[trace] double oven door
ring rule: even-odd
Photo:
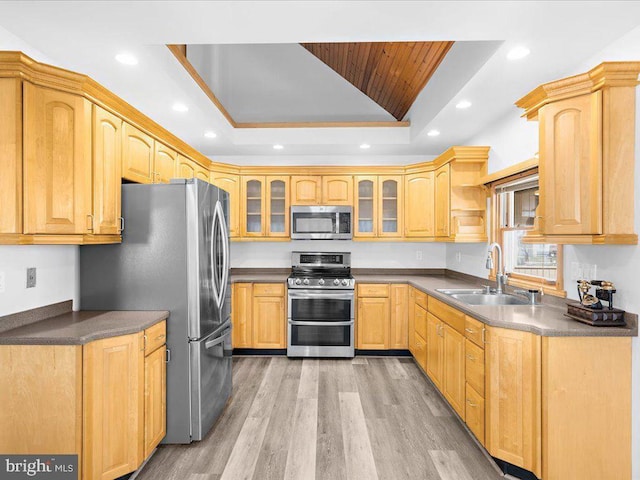
[[[288,342],[287,355],[294,357],[354,357],[354,290],[289,289],[288,294]]]

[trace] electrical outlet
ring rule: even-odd
[[[461,263],[461,252],[457,251],[455,256],[457,263]]]
[[[5,272],[0,272],[0,293],[4,293],[6,288],[5,281]]]
[[[416,260],[422,260],[423,256],[422,255],[423,252],[421,250],[417,250],[416,253]]]
[[[27,279],[26,288],[32,288],[36,286],[36,269],[37,268],[33,267],[31,268],[27,268]]]

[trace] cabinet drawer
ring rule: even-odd
[[[467,425],[482,445],[485,444],[485,399],[467,383],[466,386],[466,393],[465,420]]]
[[[485,327],[483,323],[471,317],[466,316],[465,321],[465,334],[466,338],[470,340],[484,350],[483,335],[483,331]]]
[[[158,348],[166,343],[166,321],[163,321],[148,328],[144,331],[145,339],[145,355],[148,355],[155,351]]]
[[[284,296],[285,292],[285,288],[284,284],[276,283],[277,284],[258,283],[253,284],[253,296]]]
[[[429,298],[428,308],[429,312],[437,316],[441,320],[448,324],[460,333],[464,335],[465,323],[465,314],[433,297]]]
[[[466,381],[479,393],[484,397],[485,386],[484,351],[468,339],[466,339],[465,367]]]
[[[357,292],[359,297],[389,297],[390,287],[388,284],[358,284],[357,287],[358,288]]]
[[[415,303],[416,303],[426,310],[427,310],[428,305],[427,300],[427,294],[420,291],[416,289],[415,292]]]
[[[416,360],[423,370],[426,372],[427,356],[427,347],[426,340],[418,334],[416,332],[415,339],[415,351],[414,356]]]
[[[418,304],[414,304],[414,325],[415,333],[425,339],[427,338],[427,311]]]

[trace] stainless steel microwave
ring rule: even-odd
[[[298,240],[322,239],[326,240],[348,240],[352,238],[352,206],[291,206],[291,240]]]

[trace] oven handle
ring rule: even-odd
[[[331,322],[326,322],[304,321],[297,321],[289,320],[288,323],[294,326],[350,326],[354,324],[354,321]]]
[[[349,300],[353,300],[355,294],[351,293],[335,293],[328,291],[321,293],[305,291],[304,292],[298,291],[292,292],[294,291],[289,290],[288,295],[291,298],[299,299],[316,298],[323,299],[331,298],[329,299]]]

